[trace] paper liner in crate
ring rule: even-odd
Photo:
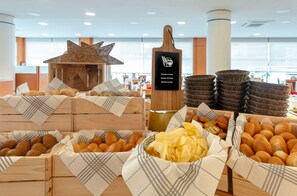
[[[247,121],[245,114],[240,114],[236,120],[236,128],[234,132],[233,140],[233,145],[230,151],[228,160],[227,165],[234,171],[240,175],[245,179],[249,181],[264,191],[265,191],[272,195],[279,196],[286,195],[291,196],[295,196],[297,192],[297,167],[285,166],[273,164],[263,163],[257,162],[247,157],[242,153],[240,152],[241,136],[243,129],[244,125]],[[267,118],[263,119],[261,123],[266,122],[273,123]]]
[[[156,139],[152,136],[147,138],[133,150],[131,155],[124,165],[122,173],[124,179],[126,183],[133,195],[191,195],[214,195],[223,171],[227,158],[227,154],[226,152],[219,142],[220,138],[202,129],[201,125],[194,120],[193,123],[207,140],[209,148],[207,156],[195,162],[187,163],[176,163],[164,160],[147,154],[145,148]]]
[[[110,91],[119,96],[107,96],[109,97],[103,96],[87,96],[82,94],[78,96],[81,98],[84,99],[93,103],[114,114],[119,117],[122,115],[128,104],[132,98],[133,97],[121,96],[123,91],[124,92],[130,92],[129,90],[125,88],[125,86],[121,84],[118,80],[119,79],[113,79],[115,80],[108,81],[100,84],[94,87],[93,90],[99,93],[106,91]]]
[[[61,146],[60,140],[61,141],[62,140],[62,136],[59,131],[55,130],[57,131],[13,131],[8,133],[7,137],[0,135],[0,148],[1,150],[1,146],[8,140],[14,140],[18,142],[23,141],[28,141],[34,138],[35,137],[41,137],[47,134],[51,134],[52,135],[56,138],[59,143],[58,143],[53,147],[51,151],[55,150],[56,149]],[[8,167],[18,160],[27,156],[0,156],[0,173],[4,172]]]
[[[62,95],[40,96],[13,96],[7,95],[9,96],[4,96],[3,99],[10,105],[14,108],[18,110],[18,112],[24,116],[29,120],[40,126],[42,125],[55,110],[63,101],[67,96]]]
[[[100,195],[117,177],[121,175],[122,167],[124,163],[128,158],[131,152],[114,152],[116,153],[108,152],[93,152],[75,153],[72,146],[74,144],[76,144],[81,141],[88,142],[95,136],[100,136],[104,142],[105,140],[104,136],[107,131],[101,130],[84,130],[73,134],[73,138],[67,141],[65,149],[64,149],[58,154],[65,165],[90,192],[94,195]],[[123,130],[119,131],[112,131],[120,138],[126,139],[134,132],[127,130]]]

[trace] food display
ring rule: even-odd
[[[32,90],[26,93],[24,93],[21,95],[28,96],[42,96],[59,95],[63,95],[71,97],[74,97],[78,91],[77,89],[68,88],[64,88],[66,89],[56,90],[42,91],[38,91]]]
[[[251,118],[248,122],[244,124],[244,131],[241,135],[241,140],[240,151],[252,159],[259,162],[276,164],[281,165],[293,166],[297,166],[297,141],[296,137],[293,133],[292,129],[292,125],[288,122],[284,121],[278,122],[275,126],[269,123],[265,122],[261,124],[255,119]]]
[[[200,118],[198,115],[194,114],[190,120],[194,120],[200,123],[202,127],[206,130],[211,133],[219,136],[220,138],[225,139],[227,134],[228,124],[228,119],[224,116],[219,116],[214,120],[204,116],[200,116]]]
[[[140,97],[140,94],[136,91],[124,92],[120,92],[106,91],[100,92],[100,93],[96,91],[90,91],[89,94],[91,96],[108,96],[106,97],[111,96],[117,96],[121,95],[119,96],[135,97]]]
[[[147,146],[146,151],[149,155],[153,156],[158,157],[165,160],[175,162],[194,162],[206,156],[208,151],[208,144],[206,138],[202,137],[198,131],[196,126],[192,124],[187,122],[183,122],[182,124],[184,128],[177,128],[170,132],[160,132],[155,135],[155,140]]]
[[[137,132],[133,132],[129,137],[127,140],[123,139],[120,139],[114,132],[110,131],[107,131],[104,136],[105,140],[104,140],[100,137],[96,136],[92,138],[90,142],[85,142],[81,141],[76,144],[72,144],[74,152],[78,153],[83,152],[122,152],[129,151],[133,148],[138,144],[143,141],[144,137],[139,133]]]
[[[0,148],[0,156],[38,156],[42,154],[47,153],[52,149],[52,147],[58,143],[57,139],[52,135],[51,134],[47,134],[42,137],[34,137],[33,139],[29,140],[25,140],[18,142],[14,140],[8,140],[5,142],[3,144]]]

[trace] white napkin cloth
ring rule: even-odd
[[[10,95],[3,97],[6,102],[10,105],[18,110],[20,114],[21,114],[31,121],[40,126],[45,122],[48,118],[62,102],[67,96],[58,95],[46,96],[8,96]]]
[[[123,167],[122,175],[126,183],[133,195],[142,195],[146,196],[157,195],[181,195],[185,196],[190,195],[214,195],[222,174],[227,158],[227,153],[220,144],[219,137],[212,134],[204,130],[203,131],[202,136],[207,137],[209,148],[210,146],[207,156],[195,162],[189,163],[175,163],[151,156],[146,153],[144,149],[154,140],[154,136],[149,137],[142,143],[133,150],[131,155],[125,163]],[[198,122],[194,123],[197,127]]]
[[[297,167],[283,166],[274,164],[262,163],[257,162],[247,157],[242,153],[240,151],[241,138],[241,134],[243,131],[244,124],[247,122],[245,115],[241,113],[236,120],[236,128],[234,132],[233,141],[233,147],[231,148],[227,164],[233,170],[244,178],[263,190],[274,196],[283,196],[281,195],[295,196],[297,191]],[[267,118],[266,122],[269,121]]]
[[[100,137],[105,140],[104,136],[106,131],[100,130],[84,130],[73,134],[73,138],[66,143],[66,148],[62,150],[59,154],[60,158],[67,167],[88,190],[94,195],[100,195],[117,177],[121,175],[122,167],[124,163],[128,158],[131,152],[102,153],[97,152],[79,153],[74,153],[72,145],[77,143],[81,141],[88,142],[92,139],[95,135]],[[114,131],[119,138],[127,139],[132,133],[132,131],[124,130],[119,131]]]
[[[54,90],[60,90],[66,88],[70,88],[69,86],[64,83],[59,79],[56,77],[48,84],[48,85],[45,89],[45,91]]]
[[[29,87],[27,82],[25,83],[24,83],[20,85],[16,88],[16,95],[21,95],[22,93],[26,93],[30,91]]]
[[[184,106],[184,107],[176,112],[171,118],[167,126],[166,131],[172,130],[172,129],[180,127],[185,120],[188,108],[186,107],[188,106]]]
[[[130,90],[126,88],[124,84],[121,84],[117,78],[112,80],[111,80],[100,84],[94,87],[92,90],[97,92],[99,93],[107,91],[113,92],[116,95],[122,95],[122,92],[130,92]]]

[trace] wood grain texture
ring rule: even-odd
[[[23,62],[26,62],[26,38],[17,37],[16,39],[17,47],[17,65],[20,65],[22,61]]]
[[[196,75],[205,75],[206,73],[206,45],[206,38],[194,38],[193,41],[193,74]]]
[[[181,108],[183,104],[182,101],[182,90],[181,92],[182,79],[181,75],[182,71],[182,51],[175,48],[172,43],[172,39],[168,31],[169,30],[173,35],[172,27],[168,25],[166,25],[163,30],[163,45],[159,48],[153,48],[152,55],[153,53],[152,60],[152,80],[151,101],[151,106],[152,110],[177,110]],[[155,83],[156,79],[155,72],[155,53],[158,52],[172,52],[179,53],[179,60],[180,64],[179,69],[180,76],[179,77],[179,90],[173,91],[155,90]]]
[[[0,96],[10,95],[14,94],[14,88],[13,86],[14,82],[12,81],[0,81]]]
[[[23,74],[19,73],[18,75],[18,73],[14,75],[16,76],[15,79],[16,79],[15,84],[16,87],[26,82],[27,82],[30,90],[36,90],[40,89],[38,87],[38,81],[39,83],[38,79],[37,74]]]

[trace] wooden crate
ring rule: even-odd
[[[60,158],[57,154],[57,153],[53,155],[53,196],[82,196],[80,195],[86,196],[90,196],[92,195],[85,187],[72,173],[64,164],[62,160]],[[132,195],[130,191],[125,183],[122,178],[123,177],[119,177],[100,195],[121,195],[125,196]]]
[[[145,126],[145,119],[144,102],[144,98],[132,98],[126,108],[122,116],[119,117],[109,112],[93,103],[81,98],[74,98],[73,108],[73,112],[74,118],[73,117],[74,126],[74,131],[78,131],[84,129],[99,129],[122,130],[144,130]]]
[[[19,113],[16,109],[11,106],[0,96],[0,132],[4,131],[23,130],[59,130],[60,132],[67,131],[73,131],[73,126],[72,103],[72,98],[66,98],[57,108],[54,112],[45,122],[42,126],[37,125]]]
[[[236,195],[241,196],[258,195],[265,196],[270,195],[270,194],[264,191],[252,183],[248,181],[242,177],[234,171],[232,172],[233,190],[233,194]],[[291,118],[278,117],[272,116],[268,116],[252,114],[244,114],[248,120],[251,118],[253,118],[261,122],[261,120],[265,118],[269,118],[272,122],[276,124],[277,123],[285,120],[286,121],[297,124],[297,119]]]

